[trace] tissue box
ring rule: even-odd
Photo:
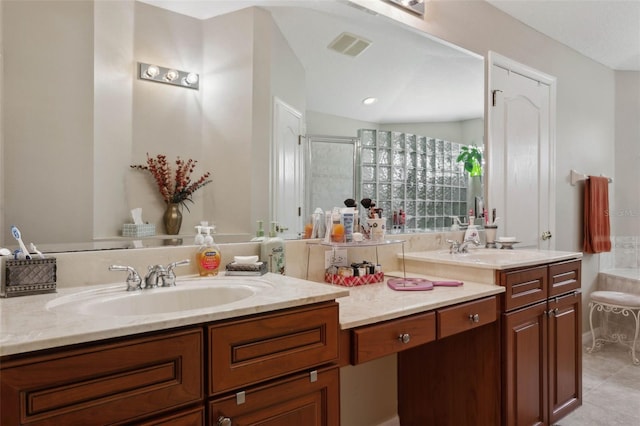
[[[155,228],[155,224],[123,224],[122,235],[124,237],[141,237],[154,236],[156,235]]]
[[[56,258],[46,258],[44,259],[18,260],[6,260],[4,267],[4,278],[0,290],[0,296],[5,297],[9,297],[56,292]]]

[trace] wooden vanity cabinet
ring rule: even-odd
[[[4,357],[0,366],[0,424],[4,426],[25,425],[162,425],[185,426],[218,425],[218,419],[233,418],[233,425],[307,425],[334,426],[339,424],[339,370],[337,365],[339,340],[338,303],[332,301],[207,324],[67,348],[53,349],[41,354],[28,354]]]
[[[502,345],[503,382],[502,402],[503,408],[502,421],[503,425],[552,425],[582,404],[581,307],[580,278],[581,260],[574,260],[530,268],[497,271],[498,282],[506,287],[506,292],[503,296]]]

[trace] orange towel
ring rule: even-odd
[[[607,177],[590,176],[585,182],[584,203],[584,253],[591,253],[609,252],[611,249],[609,212],[608,203],[608,188],[609,182]]]

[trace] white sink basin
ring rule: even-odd
[[[58,311],[97,316],[141,316],[158,315],[181,312],[189,312],[199,310],[212,310],[216,308],[249,298],[262,291],[274,288],[271,284],[264,280],[248,278],[214,278],[179,281],[175,287],[160,288],[130,292],[125,291],[126,285],[112,286],[106,289],[90,290],[66,296],[62,296],[48,303],[46,308],[51,311]]]

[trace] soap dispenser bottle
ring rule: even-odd
[[[206,234],[203,244],[196,255],[196,262],[198,266],[200,276],[214,276],[218,274],[219,269],[221,262],[221,254],[219,246],[215,242],[211,234],[212,227],[204,227]]]
[[[285,275],[285,252],[283,239],[277,236],[277,222],[271,222],[271,229],[269,233],[269,237],[264,240],[261,245],[261,260],[266,263],[269,272],[277,273]]]
[[[263,226],[263,221],[258,219],[257,223],[258,229],[257,227],[256,237],[252,238],[252,240],[250,241],[257,242],[261,242],[265,240],[265,234]]]

